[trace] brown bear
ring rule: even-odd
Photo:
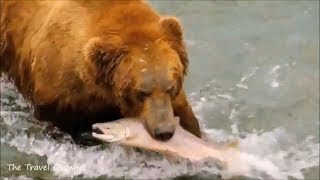
[[[183,37],[182,27],[177,19],[173,17],[162,17],[148,4],[140,0],[128,1],[88,1],[84,0],[38,1],[25,1],[1,0],[1,39],[0,44],[1,74],[5,73],[15,84],[24,97],[33,105],[35,117],[40,120],[47,120],[53,122],[63,130],[71,134],[74,139],[79,138],[85,132],[90,132],[92,123],[114,120],[125,117],[137,117],[143,120],[146,128],[153,138],[164,141],[170,139],[174,134],[176,123],[174,116],[179,116],[181,126],[198,137],[201,136],[198,122],[187,100],[183,85],[188,66],[188,59]]]

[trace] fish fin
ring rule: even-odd
[[[178,157],[172,154],[165,154],[163,155],[165,158],[166,159],[171,163],[178,163],[179,162],[179,158],[176,158]]]
[[[228,140],[227,144],[226,145],[231,148],[235,148],[239,147],[239,139],[237,138],[232,139]]]

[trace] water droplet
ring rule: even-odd
[[[279,82],[275,81],[274,80],[271,84],[271,86],[277,88],[275,87],[279,87]]]

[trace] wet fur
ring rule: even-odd
[[[177,71],[176,75],[181,91],[177,92],[177,96],[172,104],[175,115],[180,116],[182,126],[200,137],[199,125],[187,101],[183,88],[183,79],[187,72],[188,58],[182,37],[182,28],[176,19],[168,18],[162,18],[147,4],[141,1],[122,2],[116,1],[8,1],[1,0],[1,25],[0,54],[1,76],[4,72],[14,83],[23,96],[27,100],[34,106],[36,119],[53,121],[62,129],[75,136],[79,132],[88,131],[93,123],[118,119],[122,117],[130,116],[127,112],[132,109],[132,96],[130,88],[135,83],[135,78],[129,74],[121,82],[115,81],[117,74],[121,74],[119,67],[129,52],[131,46],[140,47],[148,42],[163,43],[171,47],[179,56],[182,66],[182,72]]]

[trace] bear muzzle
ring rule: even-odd
[[[154,129],[154,138],[157,140],[163,141],[167,141],[173,137],[175,130],[175,126],[173,125],[164,125],[166,126],[161,126]]]

